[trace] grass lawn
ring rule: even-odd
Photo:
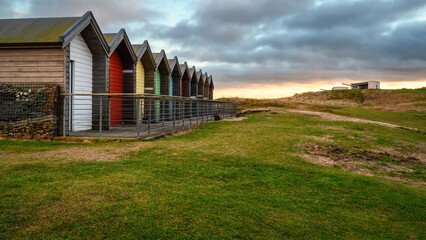
[[[426,132],[426,112],[398,112],[377,110],[373,110],[361,108],[342,108],[338,109],[337,113],[341,113],[340,115],[348,116],[358,118],[377,121],[385,122],[399,125],[409,127],[420,129]]]
[[[248,239],[317,238],[348,239],[426,239],[426,200],[424,163],[415,158],[399,158],[395,156],[425,156],[426,136],[422,133],[361,123],[325,121],[316,116],[297,114],[265,114],[250,115],[248,119],[237,122],[216,122],[202,125],[187,134],[166,138],[153,142],[139,142],[96,144],[71,144],[47,142],[0,141],[0,239],[22,238],[26,239],[41,238],[45,239],[154,238],[241,238]],[[374,176],[365,176],[348,171],[339,161],[327,167],[301,158],[309,153],[307,146],[319,146],[328,149],[339,149],[349,155],[357,157],[366,152],[370,154],[392,150],[392,155],[381,155],[373,161],[361,159],[366,165],[359,165]],[[99,154],[98,161],[88,160],[78,155],[85,152]],[[104,153],[119,150],[120,156],[114,159],[103,159]],[[381,171],[383,166],[394,171]],[[76,153],[67,156],[61,152]],[[59,154],[42,155],[51,152]]]

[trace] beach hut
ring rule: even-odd
[[[198,88],[198,81],[197,72],[195,66],[193,66],[193,67],[189,69],[190,81],[190,97],[193,98],[197,98]]]
[[[201,68],[197,73],[197,98],[202,99],[203,99],[204,87],[204,73],[203,75]]]
[[[181,96],[181,83],[182,75],[179,62],[177,56],[176,56],[172,59],[168,59],[170,70],[171,75],[170,76],[170,96]]]
[[[155,94],[155,74],[156,64],[150,47],[148,41],[145,40],[143,44],[136,44],[132,45],[134,51],[136,55],[136,94]],[[141,103],[140,116],[144,119],[148,119],[149,113],[149,108],[145,108],[150,104],[150,100],[145,98]]]
[[[188,69],[187,61],[186,63],[185,61],[183,65],[182,63],[180,66],[182,76],[181,81],[181,96],[184,97],[190,97],[190,82],[191,78],[190,73],[190,69]]]
[[[171,74],[170,77],[170,96],[181,96],[181,80],[182,76],[179,62],[177,56],[176,56],[172,59],[168,59]],[[175,102],[174,104],[172,100],[168,103],[170,104],[169,108],[170,118],[173,118],[173,111],[179,112],[179,110]]]
[[[148,41],[145,40],[143,44],[136,44],[132,45],[134,51],[136,55],[136,92],[134,93],[141,94],[155,94],[155,74],[156,64],[150,47]]]
[[[212,75],[210,75],[209,79],[210,83],[209,88],[209,100],[213,100],[214,85]]]
[[[108,55],[109,57],[109,93],[135,93],[136,89],[135,76],[135,69],[136,57],[129,39],[124,29],[120,29],[119,33],[105,33],[104,36],[109,46],[110,50]],[[119,96],[110,98],[110,108],[109,112],[110,116],[110,126],[112,127],[119,126],[126,122],[131,122],[134,118],[134,101],[130,98],[124,98]]]
[[[207,71],[204,75],[204,80],[205,80],[204,84],[203,95],[203,99],[209,99],[209,83],[210,85],[209,79],[209,75],[208,77]]]
[[[161,52],[157,53],[153,53],[154,59],[156,63],[155,82],[155,94],[158,95],[169,95],[170,93],[170,67],[168,63],[166,55],[163,49]],[[160,115],[163,115],[160,113],[161,109],[161,105],[160,101],[156,100],[155,102],[155,106],[154,111],[156,121],[160,120]],[[166,108],[164,111],[165,115],[167,115],[168,111],[168,103],[163,103],[164,108]],[[166,116],[161,116],[165,118]]]
[[[59,84],[61,93],[105,93],[108,69],[107,58],[109,48],[92,13],[90,11],[79,17],[41,18],[13,19],[0,19],[0,82],[5,83]],[[58,118],[61,133],[67,134],[74,131],[90,130],[97,125],[97,118],[92,116],[99,110],[94,107],[92,96],[76,96],[71,99],[67,98],[61,103]]]

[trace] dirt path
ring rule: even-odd
[[[335,121],[344,121],[360,123],[366,123],[389,127],[394,128],[398,128],[417,131],[421,131],[421,130],[414,128],[407,127],[394,124],[387,123],[378,121],[367,120],[363,119],[342,116],[329,113],[302,110],[290,109],[277,109],[279,108],[273,110],[282,113],[290,112],[291,113],[299,113],[312,115],[316,115],[328,120]]]

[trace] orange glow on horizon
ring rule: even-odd
[[[303,83],[290,83],[271,85],[264,85],[256,84],[246,87],[224,88],[216,88],[214,92],[215,99],[225,97],[255,98],[275,98],[288,97],[292,96],[297,93],[301,93],[311,91],[319,91],[322,89],[331,90],[335,86],[342,86],[341,82],[351,82],[347,80],[333,82],[335,83],[325,82]],[[421,81],[409,82],[380,82],[381,89],[389,89],[412,88],[417,88],[426,87],[426,80]]]

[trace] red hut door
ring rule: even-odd
[[[116,50],[110,57],[110,61],[109,65],[110,69],[110,93],[123,93],[123,65],[121,60]],[[122,124],[122,97],[111,97],[110,104],[110,126],[118,126]]]

